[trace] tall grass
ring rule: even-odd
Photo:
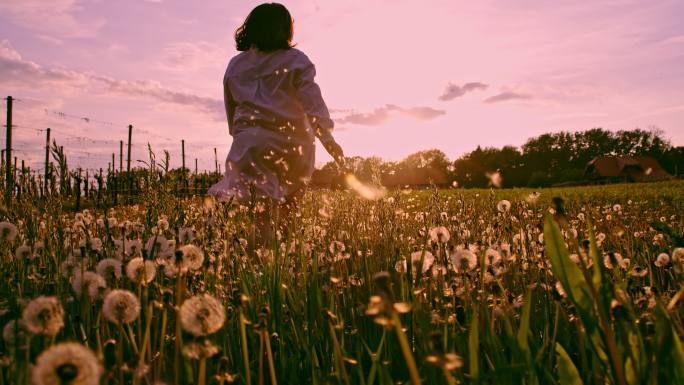
[[[684,354],[682,350],[683,278],[684,182],[540,190],[539,197],[524,189],[395,191],[376,201],[364,200],[347,191],[309,191],[287,229],[270,249],[251,257],[246,243],[257,206],[244,207],[196,198],[177,198],[159,179],[154,160],[139,204],[96,207],[76,213],[65,211],[58,195],[38,200],[26,193],[9,208],[0,208],[0,219],[16,226],[19,233],[11,240],[0,228],[0,293],[0,324],[6,326],[0,346],[0,384],[30,383],[31,373],[46,363],[38,355],[71,340],[93,350],[102,369],[100,383],[123,384],[171,383],[182,384],[393,384],[397,383],[624,384],[684,383]],[[63,325],[54,336],[29,331],[26,323],[39,322],[26,316],[31,300],[41,295],[56,297],[63,308]],[[114,288],[132,293],[140,305],[131,322],[113,322],[103,302]],[[200,308],[181,321],[189,298],[205,293],[217,299],[223,309]],[[86,274],[108,257],[122,262],[123,271],[99,274],[105,284]],[[193,268],[182,244],[195,244],[202,252],[201,264]],[[64,380],[83,367],[61,363],[53,371]],[[212,311],[221,311],[225,318],[215,331]],[[449,236],[433,237],[438,226],[444,226]],[[37,319],[50,322],[44,309]],[[126,303],[114,308],[123,314]]]

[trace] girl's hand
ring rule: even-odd
[[[343,150],[339,144],[333,140],[323,144],[326,150],[333,158],[336,162],[340,163],[344,156]]]

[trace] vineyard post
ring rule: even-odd
[[[195,175],[193,183],[194,185],[195,194],[197,194],[198,188],[197,189],[198,177],[198,160],[199,159],[195,158],[195,171],[194,175]]]
[[[215,148],[214,147],[215,163],[215,170],[218,175],[219,170],[218,165],[217,153],[217,149]]]
[[[123,180],[123,144],[123,140],[120,140],[120,147],[119,166],[120,164],[119,171],[119,178],[117,178],[116,186],[119,191],[124,189]],[[114,168],[116,171],[116,167],[114,163]]]
[[[131,154],[131,149],[132,131],[133,127],[131,123],[128,126],[128,136],[127,157],[127,178],[129,182],[128,185],[128,194],[130,194],[132,189],[132,184],[133,180],[130,176]]]
[[[45,179],[43,195],[46,196],[49,190],[48,183],[50,171],[49,164],[50,137],[51,129],[48,127],[46,130],[46,143],[45,154],[44,177]]]
[[[186,187],[187,185],[187,179],[185,169],[185,143],[184,139],[181,140],[182,160],[182,164],[181,173],[183,180],[183,189],[182,193],[186,193],[187,191]]]
[[[11,153],[12,140],[11,136],[12,132],[12,106],[13,98],[9,95],[6,100],[7,100],[6,132],[6,148],[5,153],[6,159],[5,163],[6,167],[5,171],[6,173],[6,180],[5,203],[6,206],[9,207],[13,188],[12,171],[11,163],[12,158]]]
[[[17,200],[20,200],[21,195],[23,191],[22,190],[22,189],[25,184],[25,174],[26,174],[24,158],[21,161],[21,171],[20,175],[17,179],[21,180],[19,181],[21,182],[17,184]]]

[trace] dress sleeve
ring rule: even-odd
[[[304,67],[295,73],[294,84],[297,91],[298,98],[304,110],[307,115],[316,135],[323,144],[325,144],[334,140],[331,133],[334,123],[330,117],[329,111],[322,97],[320,88],[314,79],[316,73],[314,65],[309,61]]]
[[[226,77],[223,82],[224,92],[224,102],[227,118],[229,128],[229,132],[232,136],[233,132],[233,124],[234,114],[236,106],[236,103],[231,93],[229,85],[228,78]]]

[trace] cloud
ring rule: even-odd
[[[406,108],[390,104],[388,104],[383,107],[377,108],[373,111],[369,113],[352,113],[336,121],[343,124],[345,123],[349,123],[361,125],[381,125],[387,122],[395,115],[401,115],[424,121],[433,119],[446,113],[444,110],[435,109],[427,106]]]
[[[82,9],[77,0],[52,0],[48,2],[42,0],[0,1],[0,12],[7,19],[14,23],[23,27],[55,38],[55,36],[84,38],[91,37],[104,25],[104,18],[94,19],[90,17],[85,20],[77,20],[74,14]]]
[[[483,83],[477,82],[470,82],[461,86],[451,83],[447,85],[443,94],[439,98],[439,100],[448,101],[462,96],[469,92],[477,90],[486,90],[488,87],[488,85]]]
[[[0,84],[9,85],[14,85],[22,87],[58,86],[69,87],[81,87],[87,84],[89,76],[84,73],[61,68],[45,68],[31,61],[24,60],[20,54],[12,48],[8,40],[2,40],[0,43]]]
[[[152,80],[137,80],[133,81],[123,80],[119,80],[103,76],[93,76],[91,79],[105,85],[109,91],[115,92],[124,95],[143,97],[161,102],[170,103],[193,107],[203,112],[209,113],[215,116],[216,120],[225,120],[225,108],[222,100],[214,98],[200,96],[190,93],[180,92],[164,87],[160,82]]]
[[[663,42],[660,43],[665,44],[675,44],[684,43],[684,35],[674,35],[676,36],[671,36],[661,41]]]
[[[520,100],[531,99],[531,96],[525,94],[521,94],[509,91],[506,91],[493,96],[488,98],[483,101],[483,103],[490,104],[503,102],[511,100]]]
[[[159,61],[159,68],[171,71],[183,71],[183,72],[223,66],[228,63],[228,59],[225,55],[225,49],[215,44],[204,41],[192,42],[181,42],[168,43],[162,50],[162,55]]]
[[[152,80],[124,80],[116,79],[106,76],[60,68],[48,68],[22,58],[20,54],[12,48],[7,40],[1,40],[0,45],[0,85],[9,85],[24,88],[42,89],[79,90],[86,89],[90,92],[104,91],[117,93],[122,95],[140,97],[159,102],[176,104],[194,108],[204,113],[209,113],[217,121],[225,120],[225,113],[223,101],[219,99],[201,96],[186,92],[177,91],[166,87],[159,82]]]

